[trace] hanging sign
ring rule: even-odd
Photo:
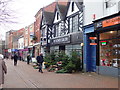
[[[102,46],[107,45],[107,41],[100,41]]]
[[[89,37],[90,41],[90,45],[97,45],[96,41],[97,39],[97,37]]]

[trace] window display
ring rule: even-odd
[[[100,65],[103,66],[108,66],[119,67],[120,65],[120,38],[116,37],[117,36],[117,32],[116,34],[117,31],[112,31],[112,32],[111,34],[111,30],[109,33],[108,31],[106,35],[106,33],[101,33],[100,36],[100,40],[99,45],[100,43]],[[115,38],[112,38],[113,37]]]

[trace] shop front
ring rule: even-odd
[[[113,15],[112,15],[99,20],[95,21],[95,32],[97,33],[98,39],[98,48],[97,46],[98,54],[99,54],[98,57],[99,66],[97,66],[97,72],[101,74],[113,76],[118,76],[118,69],[120,66],[120,13],[118,13]]]
[[[40,48],[40,46],[41,48],[40,43],[35,43],[33,46],[33,55],[35,59],[40,53],[41,52]]]
[[[26,49],[19,49],[19,52],[20,60],[25,61],[27,61],[28,49],[29,48],[24,48]]]
[[[41,54],[42,52],[43,56],[46,56],[44,55],[50,53],[50,44],[49,44],[47,39],[46,38],[42,39],[44,38],[41,38]]]
[[[120,13],[118,13],[113,15],[94,21],[94,24],[89,25],[85,27],[84,28],[84,45],[84,69],[87,71],[93,71],[98,73],[99,74],[107,75],[112,76],[118,76],[118,69],[120,66]]]
[[[51,41],[50,45],[51,43],[50,48],[50,52],[53,52],[51,51],[56,52],[63,51],[68,55],[70,55],[72,51],[77,51],[82,57],[82,48],[81,44],[83,41],[83,34],[81,33],[73,33],[75,34],[65,35],[67,36],[62,36],[57,38],[51,39]]]

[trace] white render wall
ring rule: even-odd
[[[111,7],[110,8],[105,8],[105,3],[104,3],[104,11],[103,12],[104,12],[104,16],[108,16],[114,14],[114,13],[118,13],[119,10],[118,10],[118,3],[120,0],[111,0],[111,2],[113,2],[115,4]],[[106,0],[104,0],[104,2],[106,1]],[[108,1],[108,0],[107,0]]]
[[[24,38],[22,37],[18,39],[18,49],[24,49]]]
[[[98,19],[103,17],[103,0],[84,0],[83,5],[84,3],[84,26],[92,23],[93,19],[93,14],[95,14],[97,20]]]
[[[110,1],[115,2],[115,5],[111,7],[107,8],[106,9],[105,1],[109,1],[107,0],[83,0],[84,8],[84,26],[92,23],[93,20],[94,22],[93,15],[94,13],[96,17],[95,20],[99,19],[103,17],[111,15],[115,13],[118,13],[119,9],[118,11],[118,3],[120,0],[112,0]]]

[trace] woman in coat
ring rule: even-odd
[[[7,73],[7,69],[4,61],[3,60],[3,56],[4,55],[0,54],[0,88],[2,88],[2,84],[4,84],[4,72],[6,74]]]

